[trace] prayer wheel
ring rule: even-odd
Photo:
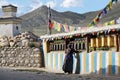
[[[96,47],[101,47],[102,46],[101,43],[102,39],[101,41],[101,37],[97,38],[96,39]]]
[[[47,40],[46,44],[47,43],[46,49],[47,53],[50,51],[50,44]]]
[[[115,46],[114,45],[114,36],[108,36],[107,38],[108,42],[108,46],[111,47]]]
[[[116,35],[112,36],[114,37],[114,46],[117,47],[117,36]]]
[[[102,38],[102,47],[107,46],[107,38],[108,37],[104,36]]]
[[[96,39],[95,38],[92,38],[90,39],[91,47],[96,47]]]

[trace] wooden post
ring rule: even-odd
[[[119,50],[120,52],[120,35],[118,33],[118,40]]]
[[[89,52],[89,35],[87,35],[86,38],[86,50],[88,54]]]
[[[119,39],[118,41],[119,36],[120,35],[116,34],[116,52],[120,51],[119,50]]]
[[[48,14],[48,23],[47,34],[50,35],[51,33],[50,25],[51,23],[51,12],[50,5],[49,3]]]

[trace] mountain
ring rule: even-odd
[[[20,16],[23,20],[22,25],[22,31],[31,31],[38,35],[46,34],[47,33],[48,21],[48,7],[44,6],[43,6],[41,7],[40,7],[37,9],[24,15]],[[59,12],[52,9],[51,8],[51,13],[52,19],[58,22],[65,24],[72,25],[83,26],[87,26],[96,16],[100,11],[96,11],[88,12],[83,14],[75,13],[70,11],[64,12]],[[100,21],[102,22],[100,23],[103,23],[111,20],[120,17],[120,3],[116,3],[118,4],[114,4],[112,8],[112,10],[108,11],[107,15],[104,15]],[[57,31],[53,30],[52,29],[52,33],[57,33]]]
[[[20,17],[23,19],[22,26],[24,30],[28,30],[38,33],[36,32],[40,33],[39,32],[43,34],[46,34],[48,25],[47,26],[48,22],[48,8],[45,6],[43,6],[33,11],[22,16]],[[78,24],[80,21],[81,20],[85,19],[85,16],[84,15],[72,12],[68,11],[70,12],[58,12],[54,10],[51,9],[51,14],[53,15],[51,15],[53,20],[54,20],[61,23],[66,23],[70,25],[74,24]]]

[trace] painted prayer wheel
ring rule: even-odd
[[[96,47],[96,39],[95,38],[92,38],[90,39],[91,47]]]
[[[109,36],[107,37],[108,43],[109,48],[110,47],[114,46],[114,36]]]
[[[101,47],[102,46],[101,43],[102,42],[101,37],[97,38],[96,39],[96,47]]]
[[[102,38],[102,47],[107,46],[107,38],[108,37],[104,36]]]

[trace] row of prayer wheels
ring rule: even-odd
[[[91,45],[89,46],[94,47],[107,47],[105,46],[110,47],[116,46],[116,37],[114,36],[100,36],[102,37],[95,38],[91,38],[90,41]]]

